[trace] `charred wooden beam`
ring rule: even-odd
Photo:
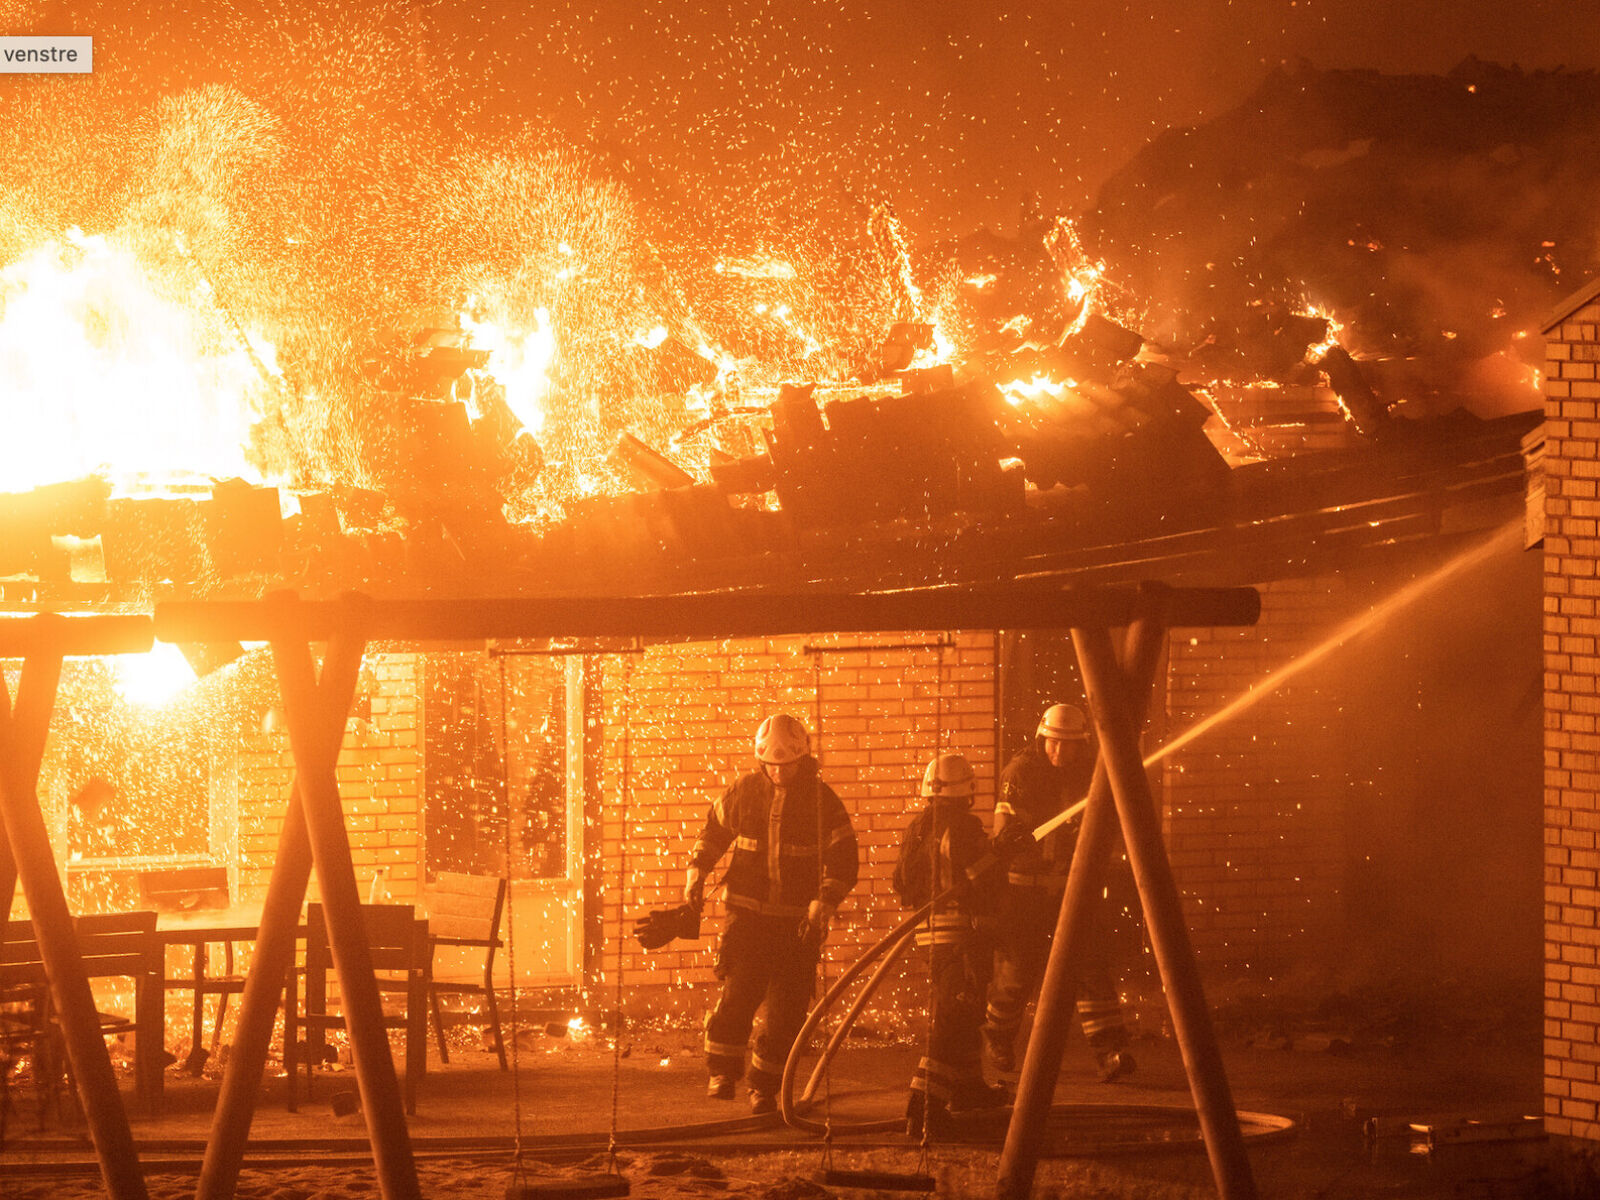
[[[41,654],[56,657],[72,657],[147,652],[154,642],[153,621],[147,616],[104,616],[70,617],[52,613],[20,617],[0,617],[0,658],[26,657]]]
[[[649,490],[660,490],[692,486],[694,482],[693,476],[633,435],[623,431],[619,437],[610,457],[612,461],[630,474],[637,484]]]
[[[1250,625],[1260,617],[1260,594],[1250,588],[1182,589],[1148,587],[1086,590],[976,590],[949,588],[874,594],[802,593],[726,593],[648,597],[596,597],[553,599],[400,600],[372,602],[368,630],[373,640],[410,641],[552,636],[635,636],[683,640],[838,631],[889,631],[920,628],[1067,628],[1124,626],[1150,612],[1163,611],[1174,626]],[[263,601],[169,602],[156,606],[156,636],[170,642],[275,640],[289,637],[324,641],[347,622],[348,601],[310,602],[275,596]]]
[[[1372,439],[1379,439],[1393,432],[1393,420],[1386,406],[1369,385],[1356,361],[1341,346],[1334,346],[1320,359],[1320,365],[1327,375],[1329,383],[1339,399],[1341,407],[1359,434]]]

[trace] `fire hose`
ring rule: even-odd
[[[824,1124],[801,1116],[800,1105],[810,1105],[815,1091],[863,1008],[891,967],[912,944],[917,927],[940,904],[961,890],[963,883],[946,888],[906,918],[856,960],[810,1010],[794,1042],[784,1066],[778,1097],[780,1115],[790,1127],[818,1135],[879,1133],[901,1130],[903,1122],[896,1120]],[[845,990],[879,957],[888,955],[867,982],[828,1041],[802,1095],[796,1100],[794,1090],[800,1060],[812,1034]],[[1085,798],[1034,828],[1031,836],[1036,843],[1082,812],[1088,803]],[[993,851],[973,866],[968,878],[983,874],[1000,860]]]

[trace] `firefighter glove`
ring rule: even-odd
[[[698,908],[685,904],[671,909],[654,911],[635,921],[633,934],[645,950],[658,950],[677,938],[698,939],[700,931],[700,914]]]
[[[812,901],[808,907],[807,912],[800,925],[799,935],[802,940],[815,941],[819,946],[824,939],[832,921],[835,910],[834,906],[819,899]]]
[[[1037,844],[1031,830],[1019,822],[1011,822],[996,833],[992,840],[992,848],[997,855],[1004,860],[1010,860]]]

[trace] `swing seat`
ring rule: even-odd
[[[517,1180],[508,1185],[505,1192],[506,1200],[605,1200],[629,1195],[630,1185],[625,1177],[616,1173],[586,1172],[549,1177]]]
[[[817,1182],[825,1186],[845,1188],[930,1193],[936,1192],[936,1181],[932,1176],[921,1172],[910,1173],[859,1169],[827,1168],[816,1173]]]

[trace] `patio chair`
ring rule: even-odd
[[[449,1063],[440,1004],[441,995],[481,995],[501,1070],[508,1068],[493,979],[495,952],[502,944],[499,933],[506,894],[506,881],[499,877],[440,872],[434,883],[423,889],[423,903],[429,921],[431,976],[429,1000],[441,1062]]]
[[[135,1035],[136,1094],[151,1112],[158,1104],[165,1061],[161,977],[161,948],[155,933],[156,914],[150,910],[130,913],[88,914],[73,919],[78,948],[87,979],[130,978],[135,985],[134,1015],[97,1012],[101,1031],[105,1036]],[[30,1014],[20,1017],[23,1028],[12,1027],[13,1040],[30,1035],[41,1096],[68,1068],[46,982],[44,961],[30,920],[6,921],[0,953],[0,994],[14,997],[31,993],[36,997]]]
[[[208,943],[196,940],[192,945],[191,974],[168,976],[163,963],[163,991],[193,992],[193,1021],[190,1053],[185,1061],[185,1069],[198,1076],[208,1058],[216,1053],[219,1045],[229,996],[244,992],[246,976],[235,970],[233,941],[223,941],[223,973],[208,975]],[[227,909],[230,901],[228,869],[220,866],[157,869],[139,872],[137,879],[142,903],[160,913]],[[209,1053],[202,1046],[205,999],[213,994],[219,998]]]
[[[385,1004],[384,1027],[404,1031],[404,1102],[406,1114],[415,1114],[418,1083],[425,1072],[428,965],[428,922],[417,918],[412,905],[362,905],[361,909],[380,997],[404,997],[404,1013],[394,1014]],[[330,1003],[327,976],[333,965],[323,905],[314,903],[307,906],[304,968],[289,973],[285,1010],[284,1062],[287,1079],[287,1109],[298,1111],[296,1073],[304,1064],[308,1099],[311,1093],[314,1068],[322,1061],[327,1030],[346,1028],[346,1020],[336,1001]],[[304,979],[303,1000],[298,985],[303,972]]]

